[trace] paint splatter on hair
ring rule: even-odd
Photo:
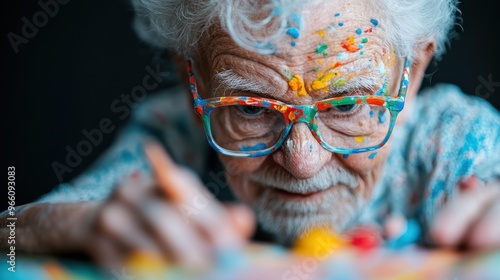
[[[288,82],[289,87],[291,90],[296,91],[299,96],[306,96],[307,94],[305,87],[304,82],[301,76],[299,75],[293,75],[292,79]]]
[[[369,159],[373,159],[377,156],[377,152],[375,152],[371,153],[368,157]]]
[[[378,26],[379,23],[378,20],[375,19],[371,19],[370,21],[375,27]]]
[[[312,152],[313,148],[312,143],[309,148],[309,151]]]
[[[333,16],[338,17],[340,16],[340,13],[337,13]]]
[[[361,42],[365,44],[366,43],[368,43],[368,39],[366,38],[362,38],[362,41]]]
[[[359,28],[357,28],[356,31],[357,34],[360,35],[362,34],[362,30]]]
[[[369,29],[364,30],[364,33],[370,33],[374,30],[371,28],[367,28]]]
[[[293,47],[297,46],[296,45],[296,42],[293,41],[289,44]]]
[[[341,28],[344,24],[343,22],[339,22],[338,24]]]
[[[372,110],[370,110],[370,113],[369,114],[371,119],[374,115],[374,111]]]
[[[349,154],[343,154],[343,158],[348,158],[349,156]]]

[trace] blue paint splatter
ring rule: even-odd
[[[374,159],[377,154],[377,152],[374,152],[370,154],[368,158],[370,159]]]
[[[370,113],[369,114],[371,119],[374,115],[374,111],[372,110],[370,110]]]
[[[337,24],[341,27],[345,24],[341,22],[340,22]]]
[[[290,43],[292,47],[295,47],[296,46],[296,42],[293,41]]]
[[[347,54],[344,52],[339,52],[337,55],[338,58],[342,60],[347,59]]]
[[[313,147],[312,144],[311,144],[309,148],[310,148],[310,152],[312,152]]]
[[[300,36],[300,31],[298,29],[294,27],[291,27],[286,30],[286,32],[287,34],[296,39]]]
[[[247,151],[245,152],[251,151],[255,151],[262,150],[266,148],[266,144],[262,143],[259,143],[253,146],[240,146],[240,151]]]
[[[371,19],[370,21],[374,26],[378,26],[379,23],[378,20],[374,19]]]
[[[263,102],[262,100],[262,105],[266,106],[270,106],[270,103],[269,102],[264,100]]]
[[[364,46],[363,44],[359,44],[358,46],[361,50]]]
[[[340,16],[340,13],[337,13],[333,16],[337,17]]]
[[[349,156],[349,154],[343,154],[343,158],[348,158]]]
[[[362,34],[362,30],[359,28],[357,28],[356,31],[357,34],[360,35]]]
[[[379,110],[378,113],[378,119],[380,123],[384,123],[387,118],[387,114],[385,114],[383,110]]]

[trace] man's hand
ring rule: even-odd
[[[432,226],[431,233],[436,244],[442,246],[457,246],[464,245],[472,249],[477,249],[500,248],[500,182],[496,181],[484,186],[484,184],[474,177],[470,177],[460,185],[462,191],[460,195],[443,208],[436,218]]]
[[[155,170],[155,179],[135,172],[126,182],[119,186],[97,213],[92,226],[91,238],[87,247],[91,256],[100,264],[107,267],[116,267],[122,264],[131,253],[145,251],[189,267],[206,265],[217,251],[227,248],[234,249],[244,244],[254,229],[254,219],[252,211],[242,206],[230,205],[224,206],[217,202],[193,173],[174,164],[158,144],[150,144],[146,151]]]
[[[17,212],[16,237],[16,247],[19,251],[43,253],[87,253],[100,265],[109,269],[119,269],[133,253],[145,253],[154,254],[171,262],[190,267],[203,266],[209,263],[217,251],[227,249],[234,250],[245,243],[253,231],[255,224],[255,219],[251,210],[243,206],[220,204],[206,189],[197,177],[190,171],[174,164],[158,144],[148,146],[147,153],[160,163],[162,170],[155,170],[154,178],[146,174],[135,173],[123,180],[106,201],[90,201],[74,203],[34,203],[19,207]],[[7,245],[8,230],[6,226],[8,211],[0,219],[0,249],[5,249]],[[152,164],[158,166],[158,162]]]

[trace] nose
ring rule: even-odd
[[[296,123],[293,126],[287,138],[279,150],[272,155],[275,162],[282,166],[294,176],[299,179],[307,179],[317,174],[322,167],[331,160],[332,156],[331,152],[325,149],[316,141],[306,123]]]

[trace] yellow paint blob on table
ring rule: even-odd
[[[293,75],[292,79],[288,82],[289,88],[294,91],[297,91],[297,94],[300,96],[306,96],[307,94],[305,87],[304,82],[301,76],[296,74],[297,75]]]
[[[365,137],[363,136],[358,136],[354,137],[354,140],[359,143],[362,143],[364,141]]]
[[[161,256],[146,252],[138,251],[129,255],[126,261],[125,265],[126,269],[130,274],[136,276],[141,278],[139,279],[157,279],[151,277],[157,277],[158,279],[162,276],[165,275],[170,266],[166,260]]]
[[[65,270],[63,266],[54,261],[49,261],[44,264],[43,263],[44,271],[45,271],[47,275],[49,275],[51,279],[57,280],[61,280],[72,279],[70,274]]]
[[[324,227],[317,227],[307,232],[297,239],[293,248],[293,252],[299,255],[308,256],[320,257],[324,257],[342,249],[347,247],[349,243],[346,239],[341,236],[331,229]]]

